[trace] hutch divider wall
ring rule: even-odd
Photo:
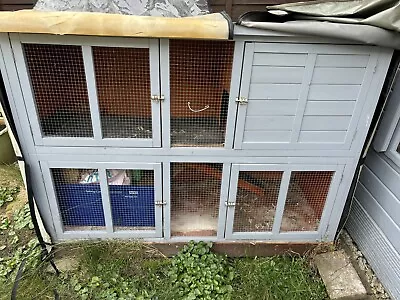
[[[242,29],[233,41],[182,40],[5,34],[1,36],[1,69],[25,156],[32,169],[36,200],[46,225],[55,240],[86,238],[143,238],[156,241],[216,240],[331,241],[334,237],[355,168],[385,77],[391,57],[391,50],[371,46],[349,45],[330,41],[275,35]]]

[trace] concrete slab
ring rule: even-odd
[[[330,252],[317,255],[314,259],[322,279],[324,282],[330,299],[341,300],[352,300],[367,299],[367,292],[349,258],[343,250],[339,251]]]

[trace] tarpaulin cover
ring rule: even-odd
[[[174,17],[183,17],[203,15],[209,13],[209,10],[207,0],[38,0],[34,8],[35,10],[48,11],[69,11],[92,12],[98,12],[118,14],[151,16]]]
[[[350,1],[316,1],[292,3],[266,7],[266,13],[249,13],[244,15],[240,20],[240,25],[248,27],[266,29],[281,32],[344,39],[364,43],[377,45],[400,49],[400,0],[352,0]],[[288,13],[281,18],[282,22],[277,21],[276,14],[282,12]]]

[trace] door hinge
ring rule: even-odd
[[[164,100],[165,99],[164,95],[152,95],[151,98],[152,101],[156,102],[160,102]]]
[[[235,202],[226,201],[225,204],[227,207],[232,207],[236,205]]]
[[[165,205],[168,203],[161,201],[157,201],[156,200],[155,205],[160,206]]]
[[[237,97],[235,101],[241,105],[244,105],[248,103],[248,99],[245,97]]]

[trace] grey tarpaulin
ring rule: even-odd
[[[35,10],[46,11],[65,11],[88,12],[99,12],[117,14],[134,15],[151,16],[174,17],[183,17],[203,15],[209,13],[207,0],[38,0],[38,1],[34,8]]]
[[[320,1],[302,2],[278,5],[274,6],[268,6],[265,13],[250,13],[243,15],[238,24],[243,26],[304,35],[312,35],[349,40],[362,43],[378,45],[393,48],[400,49],[400,0],[362,0],[356,1],[353,0],[349,1]],[[277,18],[273,15],[283,12],[289,15],[282,17],[283,22],[276,22]],[[273,18],[273,22],[269,21]]]

